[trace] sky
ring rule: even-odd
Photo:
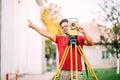
[[[98,5],[97,4],[101,1],[99,0],[47,0],[50,2],[54,3],[58,5],[62,8],[61,11],[61,15],[65,18],[78,18],[78,19],[80,23],[83,22],[91,22],[93,18],[96,18],[95,14],[92,13],[92,12],[97,10],[98,9]]]

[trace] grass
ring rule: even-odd
[[[115,68],[112,68],[108,69],[98,69],[94,70],[95,73],[98,79],[99,80],[120,80],[120,73],[118,76],[116,73],[116,69]],[[92,76],[91,75],[89,71],[88,78],[90,79],[87,79],[86,73],[87,72],[83,71],[83,79],[86,80],[93,80]],[[60,80],[59,78],[58,80]]]
[[[99,80],[120,80],[120,73],[118,76],[116,73],[116,69],[114,68],[110,68],[112,69],[100,69],[94,70],[95,73],[98,79]],[[87,80],[86,72],[84,70],[83,72],[83,79],[86,80]],[[88,80],[93,80],[93,77],[92,79],[90,72],[88,78],[90,79]]]

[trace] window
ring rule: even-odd
[[[109,57],[108,51],[102,51],[102,59],[108,59]]]

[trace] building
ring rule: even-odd
[[[40,26],[40,28],[43,28],[43,25],[40,20],[40,8],[36,2],[36,0],[2,0],[1,3],[1,79],[4,79],[7,72],[8,73],[17,73],[21,75],[26,74],[39,74],[43,73],[46,69],[45,68],[46,62],[44,55],[44,38],[41,36],[36,32],[28,27],[28,23],[27,19],[28,19],[32,20],[35,25]]]
[[[99,27],[99,25],[95,20],[94,18],[93,21],[89,23],[82,23],[81,26],[83,26],[88,33],[92,38],[94,41],[95,45],[93,46],[84,46],[84,48],[83,48],[85,52],[85,54],[87,57],[90,63],[93,68],[107,68],[116,67],[116,57],[115,57],[111,54],[107,53],[105,47],[100,45],[95,44],[98,43],[100,40],[100,34],[101,34],[98,27]],[[104,26],[100,27],[104,30],[106,27]]]

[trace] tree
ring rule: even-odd
[[[120,4],[120,0],[103,0],[103,3],[99,4],[100,8],[101,8],[100,15],[102,15],[103,20],[108,23],[111,24],[111,28],[107,29],[109,28],[103,29],[105,30],[100,29],[101,35],[100,37],[101,41],[100,39],[100,44],[105,46],[108,52],[113,53],[111,54],[116,54],[117,60],[117,74],[119,74],[119,55],[118,55],[120,52],[120,6],[119,8]]]
[[[61,13],[60,15],[60,10],[61,8],[57,5],[52,3],[47,7],[43,7],[43,9],[41,15],[41,20],[45,25],[47,29],[50,33],[58,35],[59,34],[63,34],[62,30],[59,25],[59,19],[63,18],[62,17]]]
[[[51,55],[55,55],[56,53],[56,45],[54,44],[49,40],[45,40],[45,44],[46,42],[45,47],[45,54],[46,52],[45,56],[49,61],[49,57],[50,59]]]
[[[100,29],[101,33],[100,40],[101,38],[100,43],[100,44],[104,45],[106,47],[107,51],[113,54],[116,54],[116,57],[119,58],[118,54],[120,53],[120,9],[119,4],[120,6],[120,0],[103,0],[103,3],[99,4],[100,8],[101,8],[100,15],[102,15],[103,20],[108,23],[111,24],[111,28],[107,28],[103,30],[105,31],[103,31]]]
[[[50,5],[48,0],[36,0],[37,4],[40,6],[40,10],[41,14],[40,15],[40,19],[45,26],[48,32],[52,33],[53,34],[58,35],[63,34],[61,27],[59,25],[59,21],[62,17],[62,15],[60,13],[61,7],[55,4],[50,2]],[[46,39],[45,42],[45,54],[46,52],[45,56],[47,59],[48,61],[50,59],[53,54],[54,59],[56,55],[56,45],[54,45],[50,39]]]

